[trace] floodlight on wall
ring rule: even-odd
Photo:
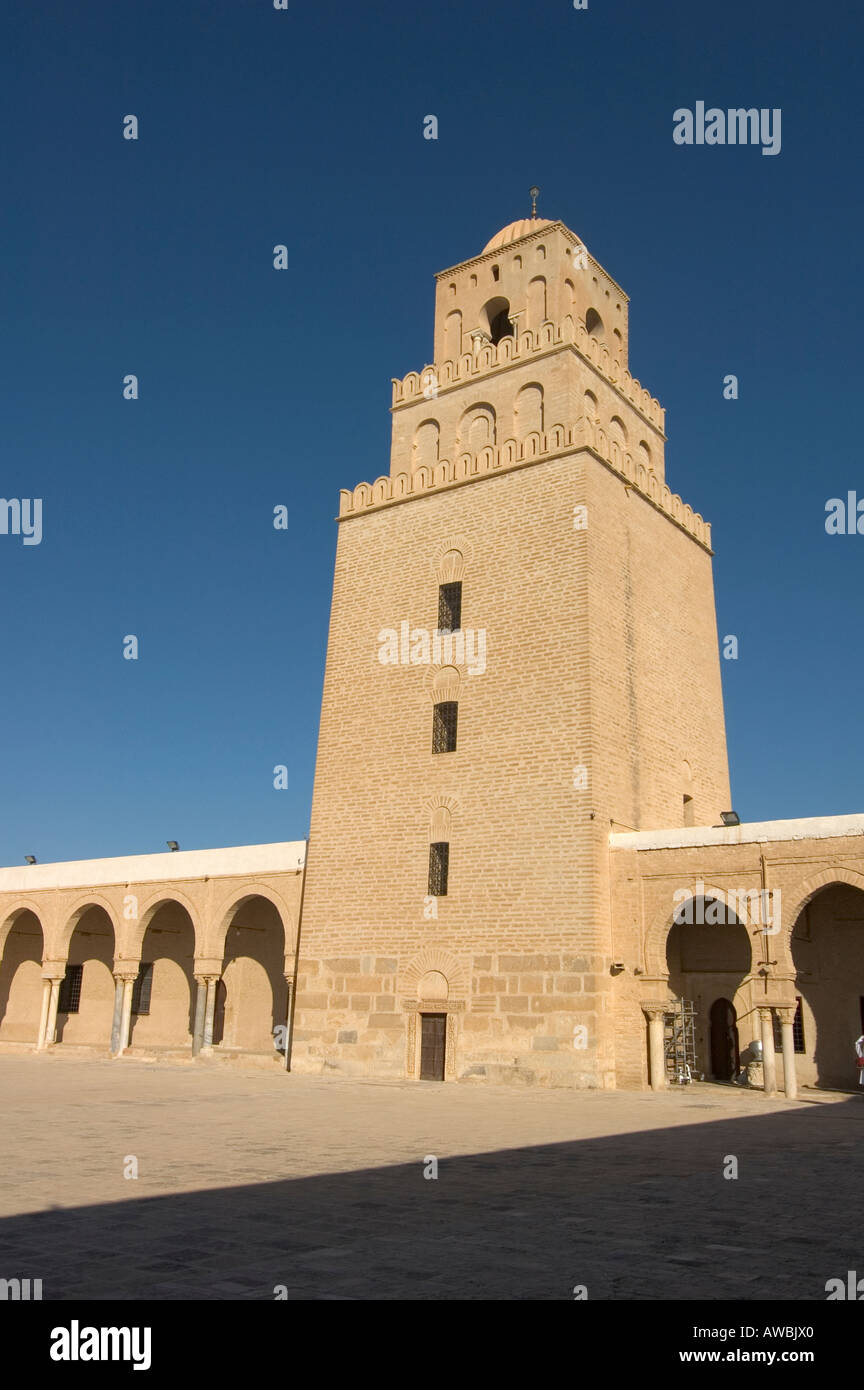
[[[167,845],[170,851],[175,852],[179,850],[179,844],[175,840],[171,840],[166,842]]]
[[[33,865],[37,863],[36,857],[31,855],[25,855],[25,862],[29,865]]]
[[[721,819],[724,826],[729,827],[739,826],[741,822],[737,814],[733,811],[726,811],[721,813]]]

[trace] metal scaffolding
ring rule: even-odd
[[[695,1027],[696,1011],[693,1001],[678,999],[664,1016],[664,1053],[667,1079],[679,1084],[688,1084],[695,1079],[702,1079],[695,1069],[696,1059]]]

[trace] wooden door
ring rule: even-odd
[[[421,1044],[420,1079],[444,1081],[445,1070],[446,1014],[421,1014]]]
[[[713,1077],[718,1080],[730,1080],[736,1075],[740,1065],[739,1056],[739,1044],[735,1009],[729,1000],[721,998],[715,1001],[711,1008],[710,1017],[711,1067]]]

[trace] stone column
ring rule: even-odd
[[[666,1074],[664,1048],[664,1016],[669,1006],[665,1003],[642,1003],[642,1009],[648,1020],[649,1048],[649,1075],[651,1090],[658,1091],[666,1088]]]
[[[117,1051],[115,1055],[120,1056],[129,1047],[132,1006],[132,999],[133,989],[137,974],[129,974],[124,972],[120,977],[122,984],[122,991],[120,1011],[120,1024]]]
[[[787,1099],[796,1099],[798,1094],[794,1042],[794,1032],[793,1028],[796,1011],[796,1007],[784,1007],[776,1009],[781,1022],[782,1040],[782,1051],[784,1078],[784,1088]]]
[[[203,1044],[207,988],[206,983],[206,977],[196,974],[194,978],[196,983],[196,996],[192,1047],[193,1055],[197,1055],[201,1050]]]
[[[761,1020],[763,1075],[763,1087],[765,1095],[775,1095],[777,1090],[775,1050],[774,1046],[773,1011],[772,1007],[761,1007],[759,1011]]]
[[[45,1034],[45,1047],[53,1045],[55,1041],[56,1027],[59,998],[59,991],[62,977],[50,977],[50,992]]]
[[[206,1054],[212,1053],[216,997],[216,989],[219,976],[209,975],[205,977],[206,989],[206,997],[203,1040],[201,1051]]]
[[[37,1050],[44,1050],[46,1043],[46,1031],[50,1004],[52,980],[48,977],[43,977],[43,988],[40,1018],[37,1036]]]
[[[111,1033],[110,1050],[112,1056],[120,1055],[120,1044],[122,1017],[123,996],[124,992],[123,985],[123,975],[114,973],[115,991]]]

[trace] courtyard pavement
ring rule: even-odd
[[[0,1056],[0,1278],[42,1278],[44,1299],[274,1300],[278,1293],[291,1299],[568,1300],[584,1284],[589,1299],[825,1300],[825,1281],[864,1268],[859,1222],[864,1095],[804,1091],[798,1103],[706,1083],[663,1094],[542,1090],[492,1086],[315,1078],[216,1065],[177,1066],[57,1055]]]

